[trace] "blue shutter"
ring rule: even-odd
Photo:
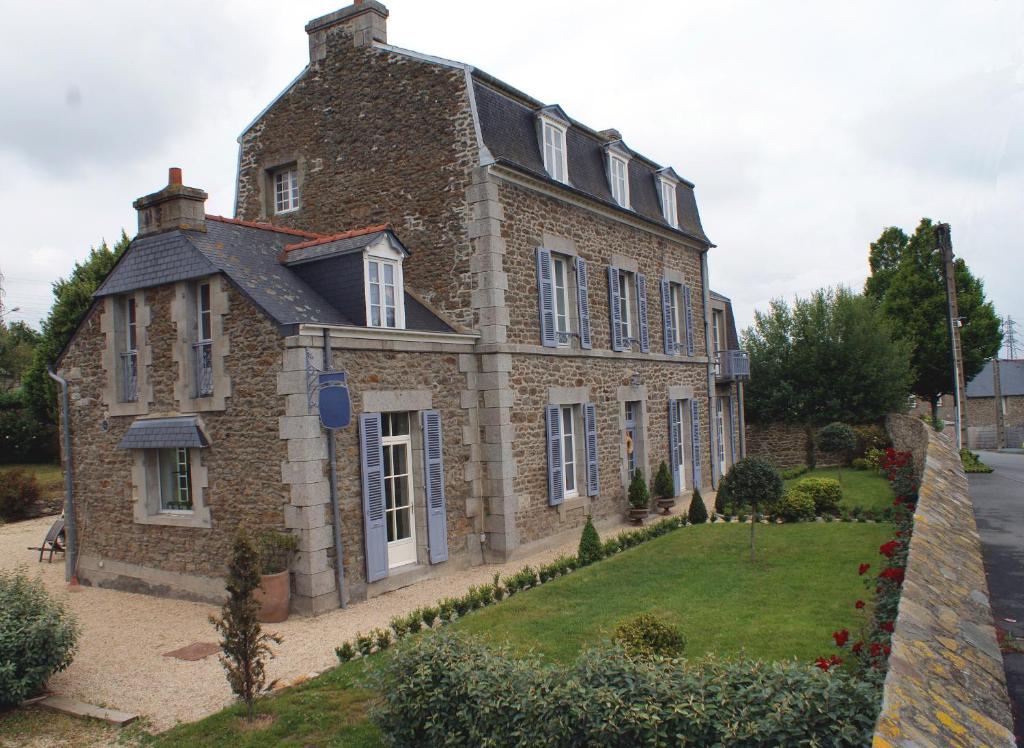
[[[638,273],[635,277],[637,294],[637,307],[639,323],[640,348],[641,352],[646,353],[650,351],[647,298],[646,290],[646,279],[644,275]]]
[[[621,317],[619,285],[619,269],[609,265],[608,272],[609,294],[610,324],[611,322],[611,345],[613,351],[624,351],[624,344],[621,327],[622,322]]]
[[[367,583],[388,577],[387,538],[385,519],[384,474],[380,413],[375,413],[360,414],[360,452],[362,479],[364,529]]]
[[[695,488],[699,488],[702,484],[701,458],[700,451],[700,432],[699,405],[696,399],[690,400],[691,406],[691,440],[693,467],[693,484]]]
[[[582,349],[592,349],[590,312],[589,301],[589,279],[586,261],[579,257],[576,257],[577,296],[579,317],[579,333],[580,345]]]
[[[672,291],[670,282],[666,279],[662,279],[660,283],[661,291],[663,326],[664,350],[665,354],[670,355],[674,355],[678,354],[678,346],[676,342],[676,321],[672,313],[671,304],[671,297]]]
[[[597,449],[597,437],[596,408],[593,403],[586,403],[584,407],[585,442],[587,470],[587,490],[588,496],[596,496],[599,492],[599,477]]]
[[[545,410],[547,434],[549,505],[554,506],[562,504],[564,500],[564,484],[562,451],[563,447],[561,431],[560,408],[554,405],[548,405]]]
[[[726,414],[726,427],[729,440],[730,458],[730,464],[735,464],[736,460],[735,437],[733,423],[732,398],[724,398],[727,405]]]
[[[686,341],[687,355],[693,357],[695,353],[693,327],[693,316],[691,304],[692,300],[691,290],[689,286],[683,286],[683,300],[686,336]]]
[[[551,253],[548,249],[537,247],[537,271],[539,298],[540,328],[542,345],[546,347],[556,347],[557,343],[555,327],[555,309],[553,271]]]
[[[445,481],[444,477],[442,429],[440,412],[436,410],[429,410],[421,412],[421,427],[423,438],[425,494],[430,564],[448,560],[448,549],[446,515]]]
[[[676,485],[679,471],[679,446],[682,436],[677,417],[679,405],[679,401],[675,399],[668,399],[668,406],[669,430],[669,440],[671,471],[674,489],[674,495],[678,495],[686,487]]]

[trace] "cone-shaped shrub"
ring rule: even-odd
[[[671,499],[675,494],[674,486],[671,474],[668,466],[665,461],[662,461],[655,476],[654,485],[654,490],[655,496],[659,499]]]
[[[587,519],[582,532],[578,549],[578,558],[581,565],[588,565],[601,559],[603,554],[600,538],[592,522],[592,518],[588,515]]]
[[[650,503],[650,493],[642,472],[638,467],[634,473],[628,491],[628,496],[630,504],[634,509],[645,509],[649,507]]]
[[[695,488],[693,493],[688,512],[688,519],[691,524],[701,524],[707,522],[708,515],[705,503],[698,488]]]

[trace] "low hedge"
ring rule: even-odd
[[[776,515],[789,522],[813,519],[815,515],[815,505],[813,497],[808,493],[792,487],[786,492],[776,508]]]
[[[582,654],[572,666],[546,664],[536,657],[518,657],[509,647],[493,647],[476,638],[440,633],[405,644],[372,675],[384,701],[371,716],[393,745],[555,746],[796,745],[862,746],[870,743],[880,696],[878,687],[841,671],[823,672],[812,666],[791,661],[772,663],[744,660],[632,658],[621,649],[606,645]]]
[[[801,493],[811,498],[814,506],[814,512],[819,515],[830,514],[837,514],[839,510],[839,505],[842,498],[842,490],[838,481],[832,478],[808,477],[800,480],[789,488],[788,493]]]

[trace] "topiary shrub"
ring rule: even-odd
[[[29,515],[33,506],[40,496],[40,491],[35,475],[20,469],[16,469],[5,473],[0,481],[0,520],[11,521],[21,519]]]
[[[637,509],[645,509],[649,508],[650,502],[650,493],[642,472],[640,468],[636,468],[629,486],[628,493],[629,502],[632,508]]]
[[[685,640],[679,628],[652,614],[644,613],[618,623],[612,639],[622,646],[625,651],[632,656],[639,657],[663,656],[670,657],[681,656],[685,646]]]
[[[776,514],[788,522],[792,522],[810,519],[815,516],[815,505],[812,496],[795,486],[789,488],[785,493],[776,508]]]
[[[708,515],[705,503],[698,488],[694,488],[687,516],[690,524],[701,524],[707,522]]]
[[[654,493],[657,498],[663,500],[669,500],[673,499],[676,493],[671,473],[669,467],[665,461],[661,461],[654,480]]]
[[[843,455],[846,462],[849,461],[857,444],[856,436],[852,427],[841,422],[833,422],[820,429],[817,436],[817,442],[820,449],[824,451]]]
[[[577,554],[578,559],[581,566],[585,566],[601,559],[603,555],[601,543],[599,536],[593,524],[591,516],[588,515],[586,522],[582,531]]]
[[[0,570],[0,707],[12,706],[39,693],[48,679],[55,673],[65,670],[72,661],[78,639],[79,629],[75,619],[62,603],[49,595],[40,578],[31,579],[23,569],[12,571]]]
[[[815,514],[834,514],[838,512],[842,496],[842,490],[838,480],[831,478],[810,477],[802,479],[791,487],[790,491],[795,490],[808,495],[812,498]]]
[[[755,457],[749,457],[736,462],[719,484],[719,495],[724,494],[724,501],[728,504],[739,506],[750,505],[755,513],[772,511],[783,494],[783,482],[775,468],[766,460]],[[755,530],[757,523],[752,521],[750,532],[750,552],[751,560],[755,560]]]

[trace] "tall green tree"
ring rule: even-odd
[[[18,385],[24,372],[28,367],[33,359],[34,351],[40,340],[40,334],[25,323],[20,321],[13,322],[8,326],[0,319],[0,391],[8,390]]]
[[[883,313],[889,320],[896,335],[910,346],[913,374],[912,392],[931,403],[933,416],[937,415],[938,399],[953,390],[950,334],[943,263],[935,235],[935,223],[924,217],[911,237],[898,227],[888,227],[870,247],[869,262],[871,273],[865,285],[865,294],[877,300]],[[963,323],[960,329],[965,380],[969,381],[981,371],[987,360],[997,355],[1002,342],[1001,324],[992,304],[986,300],[982,281],[973,275],[962,258],[956,258],[954,265],[959,314]]]
[[[873,300],[840,287],[818,290],[806,299],[796,298],[792,308],[782,299],[772,300],[768,312],[755,311],[755,324],[743,332],[744,346],[750,356],[752,378],[746,386],[746,414],[754,422],[777,421],[821,425],[835,421],[854,423],[872,422],[903,406],[910,391],[909,347],[895,338],[889,323]]]
[[[57,423],[57,396],[55,383],[47,376],[47,366],[52,365],[91,306],[93,294],[130,244],[130,240],[122,229],[121,237],[111,249],[104,240],[99,247],[92,248],[84,262],[75,264],[70,277],[60,279],[53,284],[54,302],[48,315],[42,324],[41,337],[35,349],[33,359],[23,378],[26,403],[34,417],[45,423]]]

